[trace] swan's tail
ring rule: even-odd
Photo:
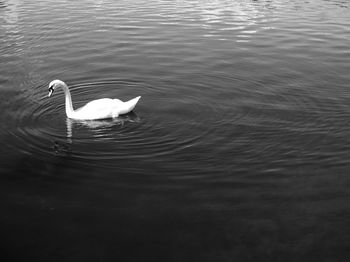
[[[135,98],[128,101],[124,102],[124,108],[120,114],[125,114],[132,111],[135,107],[141,97],[142,96],[139,96]]]

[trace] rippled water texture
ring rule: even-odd
[[[350,5],[348,1],[336,0],[285,1],[249,0],[227,1],[184,0],[116,1],[109,0],[49,1],[0,0],[0,120],[2,124],[0,131],[0,199],[1,261],[39,261],[337,261],[349,261],[350,229],[349,174],[350,144],[349,111],[350,99]],[[104,121],[77,121],[66,118],[63,92],[59,89],[48,99],[48,82],[60,78],[70,86],[74,107],[78,108],[91,100],[106,97],[127,100],[140,95],[141,99],[132,113]]]

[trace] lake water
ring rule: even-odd
[[[207,0],[115,0],[43,1],[8,0],[0,2],[0,121],[0,211],[1,261],[285,261],[350,261],[350,230],[350,2],[343,0],[299,0],[293,1]],[[113,120],[76,122],[65,117],[63,92],[58,90],[48,99],[48,83],[55,78],[65,81],[70,87],[75,109],[96,98],[110,97],[125,100],[141,95],[141,99],[132,113]]]

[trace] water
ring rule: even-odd
[[[350,130],[349,126],[350,82],[350,3],[341,0],[275,1],[136,0],[130,1],[97,0],[93,1],[32,1],[0,1],[0,118],[2,125],[0,132],[0,195],[1,261],[141,261],[348,261],[350,239],[349,184]],[[142,95],[133,113],[112,120],[83,122],[66,119],[63,93],[58,91],[48,99],[48,82],[60,78],[70,86],[75,109],[96,98],[110,97],[125,100]]]

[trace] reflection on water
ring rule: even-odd
[[[261,5],[247,1],[207,1],[199,3],[199,18],[202,23],[202,26],[210,32],[203,36],[214,37],[218,37],[222,40],[227,40],[226,36],[230,34],[235,34],[237,38],[236,42],[249,42],[252,35],[258,32],[258,30],[269,29],[273,29],[272,25],[265,25],[272,23],[274,19],[273,12],[273,6],[278,4],[267,1],[266,5]],[[220,34],[219,31],[229,31],[224,34]]]
[[[19,40],[19,39],[23,37],[18,35],[19,33],[18,23],[19,15],[19,9],[21,2],[21,0],[10,0],[5,3],[0,4],[0,29],[2,28],[4,29],[6,33],[6,37],[8,37],[12,40]],[[8,43],[3,41],[5,40],[2,36],[2,40],[3,44],[7,44]],[[5,54],[2,55],[6,55],[6,52]],[[7,41],[9,40],[8,38]]]
[[[140,121],[140,119],[135,112],[131,112],[125,115],[122,115],[117,118],[101,120],[77,120],[68,118],[66,119],[67,131],[67,139],[71,144],[73,136],[74,127],[83,126],[88,128],[88,130],[92,132],[92,137],[100,139],[101,138],[106,138],[108,139],[111,134],[111,127],[118,126],[123,127],[127,122],[136,123]]]
[[[21,0],[10,0],[5,2],[7,3],[0,3],[0,7],[1,7],[5,8],[0,12],[4,12],[3,17],[5,23],[3,23],[3,26],[8,29],[10,30],[14,28],[14,26],[18,21],[18,17],[19,15],[18,10],[21,3]]]
[[[0,132],[0,228],[2,239],[0,261],[23,261],[31,257],[36,261],[142,261],[146,259],[152,261],[349,261],[349,174],[350,130],[348,125],[350,97],[349,86],[349,27],[349,1],[303,0],[290,1],[250,0],[227,1],[168,0],[15,1],[0,1],[0,121],[2,125]],[[47,84],[54,79],[62,79],[69,83],[75,108],[79,107],[94,99],[109,97],[127,100],[141,94],[143,99],[132,114],[101,121],[75,121],[66,118],[63,92],[57,92],[54,99],[47,99]]]
[[[118,130],[128,123],[136,123],[140,121],[140,118],[133,112],[126,115],[122,115],[117,118],[112,119],[100,120],[77,120],[66,118],[66,123],[67,133],[66,140],[59,137],[54,138],[53,142],[52,149],[56,155],[61,156],[68,157],[81,156],[79,151],[76,152],[74,148],[75,144],[81,143],[81,140],[96,141],[94,142],[100,143],[104,141],[113,143],[116,139],[116,134],[118,134]],[[75,131],[80,134],[76,137],[74,137],[74,129]],[[81,132],[84,132],[85,136],[81,138]]]

